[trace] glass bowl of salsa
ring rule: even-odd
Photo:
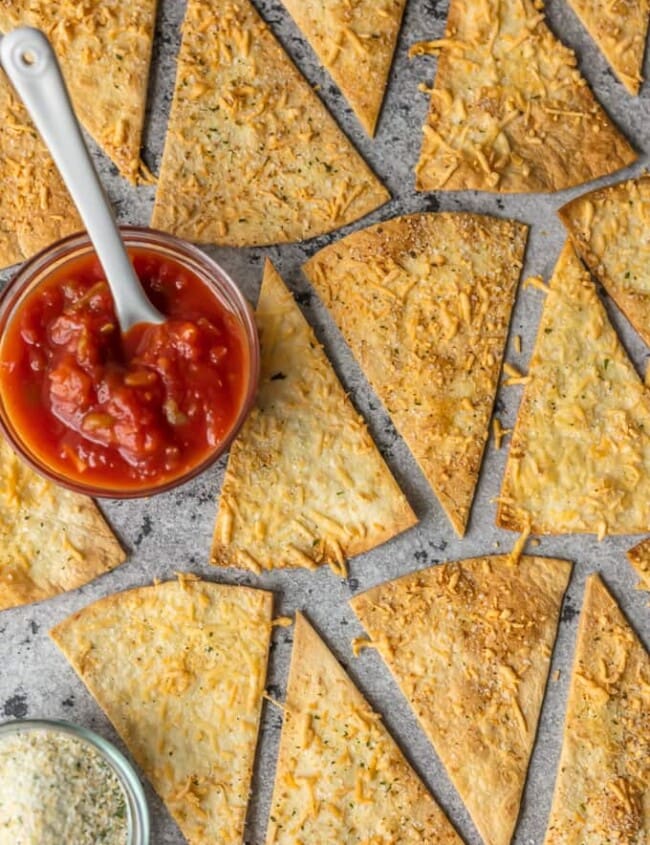
[[[138,324],[122,336],[115,314],[108,284],[86,233],[80,233],[59,241],[25,263],[0,296],[0,427],[16,450],[34,469],[52,480],[75,491],[99,497],[129,498],[167,491],[199,474],[228,449],[252,406],[259,378],[259,342],[252,309],[235,283],[221,267],[198,248],[171,235],[142,227],[125,226],[120,229],[134,268],[153,304],[168,318],[162,325]]]
[[[78,845],[148,845],[150,838],[150,818],[143,787],[133,767],[117,748],[97,734],[77,725],[57,720],[17,720],[0,724],[0,829],[8,835],[2,840],[31,845],[59,845],[73,842]]]

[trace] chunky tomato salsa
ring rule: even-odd
[[[161,325],[139,324],[122,336],[116,319],[110,292],[97,258],[92,254],[67,263],[23,300],[8,326],[0,355],[0,386],[9,418],[35,456],[55,471],[75,482],[116,490],[135,490],[172,481],[203,462],[225,439],[238,415],[247,389],[248,355],[244,331],[237,317],[224,306],[205,283],[175,261],[154,252],[130,250],[137,274],[154,305],[170,319]]]

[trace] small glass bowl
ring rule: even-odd
[[[108,741],[86,728],[63,721],[45,720],[16,720],[0,724],[0,741],[6,736],[35,731],[41,731],[66,735],[92,747],[107,764],[117,777],[123,790],[126,800],[128,827],[128,845],[150,845],[150,819],[148,806],[142,785],[133,767],[120,751]]]
[[[221,302],[239,320],[247,348],[247,379],[238,414],[229,433],[205,459],[179,475],[140,486],[119,487],[105,486],[68,477],[48,463],[30,447],[12,421],[0,391],[0,428],[18,454],[37,472],[58,484],[74,491],[96,497],[122,498],[137,498],[167,491],[181,485],[202,472],[227,451],[253,406],[259,380],[260,358],[259,340],[252,308],[231,277],[214,261],[192,244],[165,233],[145,227],[123,226],[119,228],[126,248],[144,249],[175,261],[204,282]],[[0,347],[3,341],[6,329],[24,298],[68,261],[81,258],[94,251],[87,234],[83,232],[72,235],[53,244],[26,262],[0,295]]]

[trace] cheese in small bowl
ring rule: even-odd
[[[20,720],[0,724],[0,844],[17,843],[24,845],[60,845],[65,842],[77,845],[146,845],[149,841],[149,817],[142,786],[129,763],[112,745],[90,731],[63,722],[28,720]]]

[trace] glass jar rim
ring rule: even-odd
[[[133,248],[143,247],[172,258],[195,272],[199,277],[237,318],[241,325],[248,355],[247,379],[238,414],[229,433],[203,460],[180,475],[148,486],[134,487],[105,486],[68,477],[39,458],[12,424],[0,394],[0,431],[19,455],[34,470],[48,479],[75,492],[99,498],[125,499],[146,497],[171,490],[191,480],[204,471],[228,450],[253,406],[259,381],[260,365],[259,339],[252,307],[230,275],[213,259],[195,245],[162,231],[143,226],[125,225],[119,227],[126,245]],[[50,245],[26,261],[0,293],[0,345],[5,328],[26,294],[44,280],[55,262],[58,266],[93,251],[93,246],[86,231],[72,234]]]
[[[46,719],[17,719],[0,723],[0,738],[27,732],[43,731],[69,736],[93,748],[109,766],[117,777],[124,792],[126,799],[128,826],[128,845],[150,845],[150,817],[148,805],[142,784],[133,766],[125,756],[115,745],[90,729],[64,720]]]

